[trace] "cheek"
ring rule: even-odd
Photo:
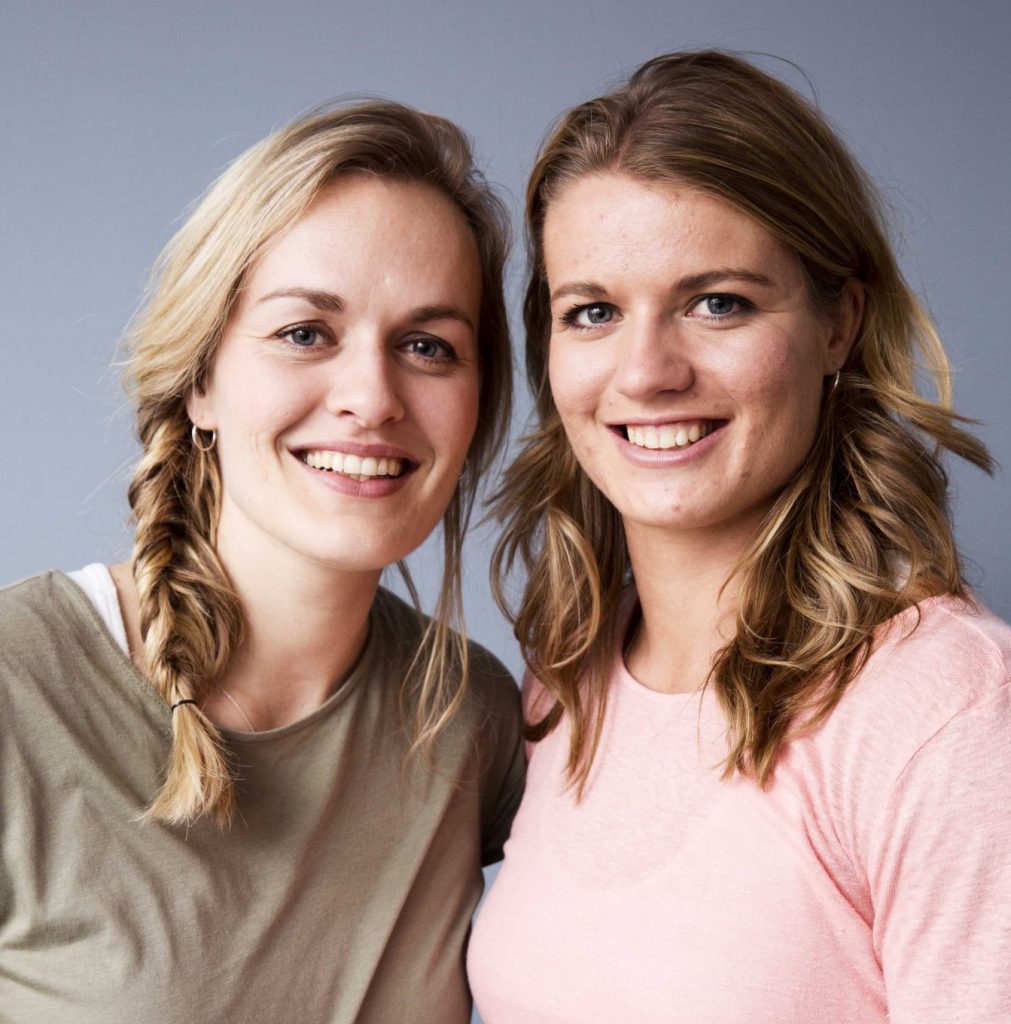
[[[436,453],[451,461],[462,463],[470,447],[479,420],[479,384],[476,376],[447,383],[452,386],[435,388],[426,386],[420,389],[411,400],[414,419],[423,429]]]
[[[271,359],[251,359],[245,363],[235,378],[236,387],[232,389],[233,397],[253,415],[274,421],[324,400],[331,380],[329,367],[309,360],[302,362]]]
[[[591,414],[596,408],[610,378],[610,368],[602,364],[586,347],[567,344],[563,342],[553,342],[550,349],[548,367],[550,388],[555,405],[564,421],[577,414]]]
[[[725,367],[725,376],[742,405],[773,410],[778,418],[808,421],[812,411],[819,408],[821,391],[821,372],[816,360],[816,344],[803,332],[786,329],[780,331],[770,330],[757,340],[752,354],[735,359]]]
[[[768,476],[779,478],[792,471],[803,461],[813,442],[821,406],[821,376],[804,351],[782,346],[766,349],[766,358],[749,372],[736,374],[732,388],[748,425],[748,475],[760,478]]]
[[[271,366],[253,361],[237,361],[232,365],[223,365],[215,383],[215,397],[219,415],[220,432],[225,439],[232,435],[232,448],[250,457],[276,447],[278,435],[298,424],[321,400],[320,389],[315,384],[314,375],[302,372],[288,373],[285,367]]]

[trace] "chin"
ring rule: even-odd
[[[303,553],[309,558],[321,566],[337,571],[346,572],[375,573],[395,564],[413,551],[418,545],[407,546],[401,537],[397,543],[391,539],[387,544],[378,538],[374,538],[369,542],[345,542],[329,547],[322,545]]]
[[[626,526],[646,530],[669,533],[684,533],[702,530],[718,530],[722,526],[729,526],[736,521],[740,513],[724,505],[715,509],[676,505],[672,509],[672,503],[668,502],[664,507],[643,507],[620,509],[619,511]]]

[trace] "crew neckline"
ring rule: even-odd
[[[344,702],[366,672],[376,650],[376,606],[387,597],[383,589],[379,588],[368,615],[368,634],[358,658],[334,693],[316,709],[298,720],[273,729],[250,732],[235,730],[214,724],[219,733],[230,742],[259,743],[280,739],[306,728],[327,715]],[[75,599],[75,603],[85,616],[100,627],[101,634],[111,647],[118,666],[170,723],[171,710],[146,677],[139,672],[130,657],[129,652],[121,647],[108,623],[99,612],[85,588],[68,574],[60,570],[53,570],[54,576],[64,589]],[[114,589],[115,585],[107,566],[102,563],[93,563],[86,568],[98,565],[104,568]],[[122,621],[117,591],[116,609]]]
[[[630,584],[622,598],[619,610],[620,626],[618,634],[621,639],[615,655],[612,678],[617,678],[623,690],[638,699],[667,704],[688,704],[696,701],[701,704],[709,702],[712,698],[712,687],[699,687],[692,691],[677,691],[671,692],[653,689],[641,681],[629,670],[625,659],[628,628],[632,617],[640,606],[634,584]]]

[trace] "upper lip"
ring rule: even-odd
[[[338,452],[366,457],[399,459],[409,463],[416,464],[420,461],[405,449],[387,444],[378,444],[347,441],[311,441],[288,446],[290,451],[294,452],[321,451],[329,451]]]
[[[645,417],[635,417],[623,420],[614,419],[609,421],[608,425],[614,428],[621,428],[630,426],[641,427],[656,427],[669,426],[684,423],[707,422],[713,423],[723,421],[721,417],[697,415],[673,414],[667,416]]]

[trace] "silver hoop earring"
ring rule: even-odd
[[[830,395],[834,394],[838,388],[841,376],[841,371],[837,370],[834,375],[828,393]]]
[[[205,447],[201,442],[199,429],[195,423],[191,427],[191,441],[194,448],[203,453],[208,453],[216,446],[216,430],[210,431],[210,442]]]

